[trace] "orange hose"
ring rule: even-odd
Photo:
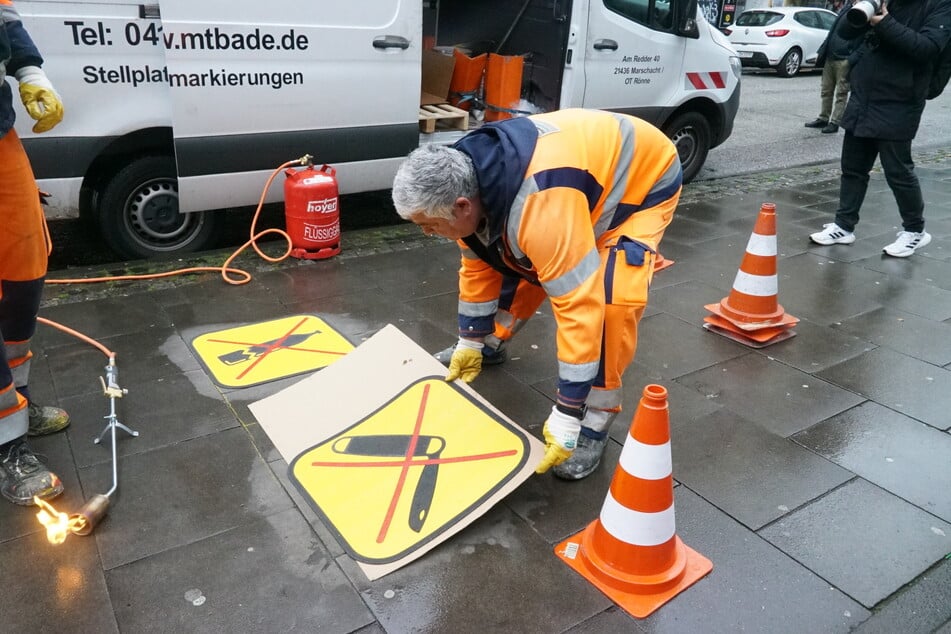
[[[68,327],[48,319],[41,317],[37,317],[37,321],[53,327],[60,330],[94,346],[102,352],[110,359],[114,359],[116,354],[99,342],[79,332]]]
[[[258,255],[264,260],[274,263],[279,262],[287,258],[293,249],[292,239],[285,231],[275,228],[270,228],[255,234],[256,224],[263,206],[267,192],[273,180],[281,170],[292,165],[303,164],[303,159],[296,159],[284,163],[274,170],[268,179],[265,185],[251,223],[249,240],[232,253],[230,257],[219,267],[208,266],[183,268],[159,273],[71,279],[47,279],[45,284],[62,284],[95,283],[111,281],[122,281],[164,278],[182,274],[216,271],[220,272],[225,282],[234,285],[242,285],[251,281],[252,277],[247,271],[230,267],[231,262],[240,255],[248,246],[252,246]],[[273,233],[279,234],[287,240],[287,249],[284,254],[278,257],[273,257],[266,254],[258,247],[257,240],[266,235]],[[229,274],[242,276],[239,278],[229,277]]]
[[[190,267],[159,273],[71,279],[46,279],[45,284],[68,284],[155,279],[190,273],[218,271],[226,283],[234,285],[242,285],[251,281],[252,277],[247,271],[230,267],[231,262],[241,254],[248,246],[252,246],[261,258],[272,263],[280,262],[289,256],[293,248],[292,238],[283,230],[270,228],[255,234],[256,224],[263,206],[266,195],[273,180],[281,170],[296,164],[302,165],[310,156],[286,162],[274,170],[266,182],[250,226],[249,240],[241,246],[219,267]],[[266,254],[258,247],[257,240],[270,233],[276,233],[287,239],[287,249],[284,254],[278,257],[273,257]],[[94,346],[105,354],[111,361],[115,359],[116,354],[97,341],[77,331],[45,318],[37,317],[37,321],[53,327],[78,338]],[[48,248],[51,252],[52,247],[47,229]],[[240,278],[231,278],[229,274],[240,275]]]

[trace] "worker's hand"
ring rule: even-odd
[[[50,130],[63,120],[64,108],[59,96],[42,69],[36,66],[26,66],[16,71],[15,75],[19,83],[19,89],[21,100],[28,113],[36,122],[32,129],[35,133],[40,133]]]
[[[466,383],[470,383],[480,374],[482,367],[482,354],[483,342],[460,337],[453,352],[449,366],[449,372],[445,379],[448,383],[460,378]]]
[[[550,415],[543,428],[543,433],[546,445],[545,454],[541,462],[536,468],[535,473],[540,474],[547,472],[549,468],[559,465],[570,457],[577,444],[581,427],[579,418],[562,413],[554,406]]]

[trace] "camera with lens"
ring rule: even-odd
[[[880,12],[883,0],[861,0],[855,3],[853,7],[849,9],[846,15],[847,21],[854,27],[860,27],[868,23],[872,16]]]

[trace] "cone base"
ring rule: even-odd
[[[654,264],[653,269],[655,273],[663,270],[673,265],[675,261],[668,259],[664,258],[662,259],[655,260]]]
[[[679,541],[678,546],[683,549],[685,564],[682,573],[670,582],[656,585],[629,583],[619,579],[613,584],[606,582],[585,556],[582,545],[585,531],[590,530],[590,524],[587,529],[558,544],[555,549],[555,554],[569,566],[600,590],[620,607],[636,618],[645,618],[711,571],[713,566],[711,561]]]
[[[704,320],[703,328],[749,347],[759,349],[790,338],[797,334],[795,331],[787,328],[779,328],[777,333],[769,333],[770,336],[762,340],[751,337],[751,333],[734,330],[728,326],[724,326],[713,317],[706,317]]]
[[[760,321],[754,321],[758,316],[750,315],[750,321],[739,321],[723,309],[723,303],[728,302],[728,298],[724,298],[720,303],[705,305],[706,309],[717,316],[729,322],[738,328],[744,331],[753,331],[771,328],[788,327],[793,326],[799,322],[799,319],[786,313],[780,305],[778,309],[778,316],[771,318],[759,317]]]

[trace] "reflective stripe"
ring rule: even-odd
[[[747,252],[753,255],[760,256],[777,256],[777,240],[776,235],[764,235],[752,233],[747,246]]]
[[[495,322],[504,328],[511,330],[515,326],[516,320],[514,316],[508,310],[497,310],[495,317]]]
[[[560,129],[554,125],[548,122],[547,122],[534,119],[532,120],[536,127],[539,133],[539,136],[541,136],[554,132],[560,131]]]
[[[589,405],[581,424],[585,427],[595,432],[605,432],[616,417],[618,413],[594,408]],[[588,402],[590,405],[590,398]]]
[[[570,270],[555,279],[542,281],[542,286],[550,297],[561,297],[575,290],[600,269],[600,257],[596,248],[592,248],[578,264]]]
[[[497,311],[499,301],[495,300],[479,303],[467,302],[460,300],[458,303],[458,314],[468,317],[482,317],[492,315]]]
[[[754,275],[738,270],[733,287],[735,290],[748,295],[764,297],[778,295],[778,281],[775,275],[764,276],[760,275]]]
[[[678,188],[682,181],[682,165],[679,160],[674,160],[665,173],[656,183],[647,196],[648,199],[653,195],[666,190],[675,184]]]
[[[639,546],[653,546],[665,543],[673,537],[676,529],[673,503],[667,510],[655,513],[644,513],[626,508],[617,501],[609,489],[600,516],[600,520],[604,528],[614,537],[626,543]]]
[[[23,387],[28,385],[29,375],[31,363],[31,357],[14,366],[11,364],[10,368],[13,378],[14,384],[18,387]]]
[[[0,412],[15,407],[19,401],[14,385],[11,383],[6,389],[0,392]]]
[[[629,436],[626,440],[618,463],[628,474],[644,480],[659,480],[671,476],[672,470],[671,448],[669,443],[658,445],[645,444]]]
[[[580,364],[572,364],[559,361],[559,378],[566,381],[573,382],[591,382],[597,374],[600,365],[600,361]]]
[[[594,408],[604,410],[616,409],[621,406],[622,400],[622,388],[608,390],[606,389],[592,389],[587,400],[587,404],[589,408]]]
[[[470,249],[471,248],[466,247],[460,249],[462,257],[471,260],[476,260],[480,259],[475,252]]]
[[[13,406],[4,410],[0,410],[0,444],[6,443],[21,437],[27,434],[29,425],[27,401],[15,391],[12,392],[17,401]]]
[[[633,124],[628,117],[613,113],[619,125],[619,133],[621,140],[621,146],[618,153],[619,162],[615,168],[614,177],[602,206],[603,210],[594,227],[595,238],[598,238],[612,226],[616,209],[626,190],[633,162],[636,145],[635,133]]]
[[[509,213],[506,231],[508,244],[515,258],[519,260],[525,258],[524,252],[520,250],[518,242],[518,236],[522,217],[527,197],[539,191],[534,178],[527,178],[522,184],[514,199]]]
[[[16,342],[8,341],[3,342],[7,359],[15,359],[29,355],[31,348],[31,339],[26,340]]]

